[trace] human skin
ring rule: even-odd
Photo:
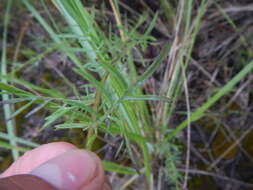
[[[20,174],[31,174],[39,177],[52,184],[61,190],[111,190],[110,186],[107,182],[102,165],[101,160],[93,153],[85,150],[81,150],[71,144],[64,142],[57,142],[53,143],[46,144],[27,152],[10,166],[7,170],[0,175],[1,178]]]

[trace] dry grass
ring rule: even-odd
[[[136,73],[141,75],[160,53],[165,44],[170,44],[170,50],[166,59],[149,79],[143,84],[143,92],[171,98],[172,104],[161,102],[149,101],[148,108],[152,124],[156,127],[151,135],[153,143],[162,146],[154,150],[152,164],[155,190],[176,189],[223,189],[244,190],[253,188],[253,140],[252,124],[253,120],[253,93],[252,72],[237,83],[234,89],[221,98],[197,121],[188,123],[188,127],[176,135],[173,141],[163,143],[166,134],[172,130],[185,120],[189,119],[192,113],[207,101],[224,86],[253,59],[253,5],[251,0],[217,1],[207,1],[203,17],[199,23],[195,23],[201,1],[193,0],[192,14],[192,24],[187,26],[186,10],[182,8],[186,2],[182,1],[164,0],[159,1],[147,0],[119,1],[119,9],[115,5],[113,0],[108,1],[96,0],[85,4],[89,12],[95,11],[97,24],[109,36],[111,32],[118,35],[124,43],[128,42],[123,26],[133,23],[138,15],[145,15],[146,22],[138,30],[141,34],[157,14],[157,20],[151,34],[154,39],[152,43],[148,43],[144,51],[140,46],[136,46],[133,51],[133,62],[136,68]],[[31,16],[20,3],[16,3],[13,8],[14,9],[9,27],[7,48],[8,52],[8,59],[15,63],[16,74],[26,80],[35,84],[65,92],[68,97],[75,96],[71,90],[74,86],[78,86],[78,93],[87,93],[82,87],[89,83],[71,70],[75,66],[66,56],[62,56],[50,42],[48,35],[38,23]],[[27,140],[43,143],[59,140],[65,140],[73,143],[80,147],[85,147],[85,136],[80,129],[62,130],[55,130],[49,127],[42,132],[38,130],[44,123],[44,118],[51,113],[43,107],[33,105],[15,117],[15,121],[18,126],[17,136]],[[134,167],[140,166],[131,160],[131,155],[125,159],[128,148],[123,146],[124,142],[123,137],[112,138],[109,134],[99,133],[95,149],[104,159]],[[118,174],[111,172],[108,176],[115,189],[147,189],[143,175],[136,174],[132,176]],[[11,162],[10,152],[5,149],[0,149],[1,170],[5,169]],[[50,6],[49,10],[60,23],[61,18],[57,10]],[[38,10],[46,19],[50,20],[42,6],[38,4]],[[200,27],[195,40],[191,43],[196,24]],[[132,145],[130,147],[135,155],[140,158],[139,149]],[[5,119],[1,116],[0,132],[5,132],[3,125]],[[0,15],[0,34],[3,32],[3,17]],[[39,60],[28,67],[31,58]],[[0,14],[4,15],[4,6],[0,4]],[[23,103],[15,104],[16,109],[23,107]],[[166,162],[173,163],[169,168],[165,168]],[[89,87],[90,92],[96,91],[94,87]],[[48,43],[51,48],[44,51]],[[163,12],[171,9],[171,14]],[[60,124],[64,120],[58,120],[56,124]],[[168,175],[173,179],[167,181]],[[77,55],[82,58],[81,52]],[[167,148],[166,143],[171,145]],[[166,155],[171,157],[167,160]],[[97,74],[93,73],[96,79]],[[1,46],[0,51],[4,51]]]

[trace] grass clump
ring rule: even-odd
[[[7,128],[7,133],[0,133],[0,138],[10,141],[9,145],[3,142],[0,146],[12,150],[13,158],[18,158],[18,152],[27,150],[16,146],[21,143],[27,147],[37,147],[36,143],[17,137],[14,131],[15,126],[9,118],[14,118],[29,110],[25,117],[29,118],[46,110],[45,118],[39,129],[39,133],[44,133],[50,128],[72,131],[81,129],[82,135],[81,146],[92,151],[97,151],[102,146],[98,142],[102,139],[105,150],[102,155],[105,159],[104,166],[107,171],[121,174],[126,182],[114,185],[120,189],[127,189],[130,185],[134,188],[159,189],[171,188],[180,189],[188,187],[190,171],[191,147],[191,130],[194,122],[208,116],[207,111],[237,86],[253,69],[253,62],[249,61],[225,84],[216,88],[216,92],[212,94],[199,104],[193,108],[189,85],[189,67],[194,61],[193,51],[198,44],[198,38],[207,11],[211,6],[216,6],[222,11],[221,7],[206,0],[196,2],[192,0],[175,2],[163,0],[159,1],[162,6],[161,11],[154,12],[145,1],[141,2],[142,6],[148,8],[146,14],[140,14],[120,1],[116,0],[111,0],[106,4],[99,7],[87,5],[80,0],[53,0],[49,1],[41,0],[40,4],[27,0],[21,0],[24,9],[29,12],[29,16],[45,34],[46,40],[39,41],[40,53],[35,57],[31,57],[25,62],[11,62],[12,68],[8,73],[6,67],[6,48],[8,20],[6,15],[3,42],[1,80],[0,84]],[[28,80],[23,76],[22,72],[33,71],[37,68],[40,62],[47,64],[46,68],[56,75],[56,81],[44,79]],[[185,110],[182,119],[173,124],[179,103],[183,98]],[[151,48],[156,49],[157,53],[148,62],[145,54]],[[183,151],[180,134],[186,127],[185,155]],[[154,33],[169,32],[161,44]],[[11,105],[22,103],[21,107],[12,112]],[[53,63],[58,61],[68,64],[68,71],[64,70],[63,65]],[[151,87],[152,94],[147,87],[151,80],[155,80],[155,85]],[[106,19],[109,14],[111,20],[110,24],[106,25],[102,19]],[[184,176],[178,167],[184,165]],[[137,187],[134,181],[145,182]],[[8,3],[7,16],[12,3]],[[154,79],[158,72],[159,80]],[[231,22],[226,14],[225,18]],[[185,156],[184,163],[181,157]],[[41,12],[39,5],[43,8]]]

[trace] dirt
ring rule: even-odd
[[[206,189],[224,189],[243,190],[253,189],[253,168],[253,135],[252,131],[253,115],[253,77],[252,72],[237,85],[233,92],[221,99],[208,113],[206,117],[192,124],[192,138],[191,151],[189,189],[199,190]],[[223,86],[248,63],[253,59],[253,5],[251,0],[240,0],[226,1],[217,1],[232,21],[228,21],[215,5],[210,6],[204,16],[200,31],[197,37],[187,75],[191,106],[191,110],[194,110],[204,103],[217,89]],[[25,61],[34,55],[41,53],[48,40],[48,36],[42,28],[18,2],[12,13],[8,36],[8,56],[9,60]],[[53,87],[65,92],[68,96],[72,96],[67,87],[59,76],[60,72],[75,84],[81,86],[88,83],[73,72],[69,72],[73,66],[68,59],[57,52],[51,52],[36,65],[20,71],[18,75],[35,84],[40,85],[45,81]],[[64,140],[75,144],[80,147],[84,147],[85,137],[81,130],[55,130],[50,126],[41,134],[38,129],[43,125],[45,116],[50,115],[48,111],[43,109],[27,118],[27,114],[37,107],[34,105],[15,118],[18,136],[41,144],[54,141]],[[158,11],[161,24],[155,27],[152,34],[161,45],[173,41],[173,30],[166,28],[165,17],[159,2],[150,0],[134,1],[121,0],[122,4],[129,6],[133,10],[139,13],[145,12],[149,9],[154,12]],[[164,68],[163,64],[160,69],[149,80],[144,86],[145,92],[154,94],[162,79]],[[178,101],[175,113],[169,127],[173,128],[186,117],[179,113],[187,110],[184,95]],[[0,149],[0,168],[2,172],[12,162],[10,152],[4,149]],[[103,3],[110,14],[112,12],[107,1],[97,0],[85,2],[86,7],[93,5],[99,10]],[[146,59],[152,61],[159,53],[159,48],[151,46],[144,53]],[[3,23],[4,5],[0,3],[0,34],[3,34]],[[183,132],[178,141],[181,146],[186,147],[186,132]],[[18,41],[22,37],[21,47],[17,57],[14,57]],[[121,7],[121,11],[130,18],[134,14]],[[99,151],[107,143],[101,141],[96,144]],[[1,113],[0,131],[4,131],[4,120]],[[146,68],[136,61],[140,74]],[[115,26],[113,14],[106,19]],[[102,18],[98,16],[101,27],[106,27],[106,23],[101,23]],[[171,1],[175,9],[178,1]],[[15,109],[19,108],[23,104],[16,104]],[[40,40],[46,43],[38,46]],[[184,164],[180,164],[178,168],[184,168]],[[142,189],[137,185],[132,189]],[[53,8],[54,15],[59,16]],[[186,157],[183,151],[183,160]],[[246,7],[252,7],[248,11]],[[23,36],[20,31],[24,30]],[[198,1],[195,1],[197,8]]]

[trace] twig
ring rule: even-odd
[[[225,8],[222,10],[226,13],[235,12],[240,12],[253,11],[253,5],[251,4],[252,5],[242,6],[233,6],[226,8]],[[219,12],[216,12],[214,13],[211,15],[210,14],[210,19],[214,19],[213,18],[218,16],[223,13]]]
[[[136,180],[140,177],[140,174],[137,174],[133,175],[126,183],[125,182],[123,186],[122,184],[122,187],[118,190],[124,190],[125,189],[130,185]],[[146,170],[144,168],[140,170],[140,173],[142,173]]]
[[[213,77],[206,69],[199,64],[196,60],[192,59],[191,58],[191,63],[199,69],[203,74],[207,76],[207,78],[211,79],[210,80],[210,83],[214,83],[217,87],[223,86],[214,78]]]
[[[114,0],[109,0],[111,6],[114,14],[115,16],[116,23],[119,29],[120,34],[121,38],[122,41],[125,42],[126,42],[126,40],[124,32],[122,28],[123,28],[123,27],[120,17],[119,12],[118,12],[116,7],[113,1]]]
[[[25,22],[25,23],[21,29],[20,33],[19,34],[17,43],[14,54],[13,58],[13,62],[16,63],[18,59],[19,54],[21,45],[21,43],[23,40],[25,32],[30,24],[31,24],[31,20],[29,17],[29,20]]]
[[[227,150],[220,155],[220,157],[215,160],[208,169],[209,170],[210,170],[218,164],[222,158],[223,158],[228,154],[242,141],[248,134],[248,133],[252,131],[253,127],[253,124],[249,129],[242,134],[240,138],[235,141]]]
[[[230,183],[235,183],[239,185],[252,188],[253,186],[253,184],[251,184],[240,181],[239,180],[224,176],[216,174],[209,172],[204,171],[195,169],[189,169],[188,172],[192,174],[197,174],[202,175],[211,176],[215,178],[217,178],[222,180],[232,182]],[[179,168],[178,167],[178,171],[182,172],[186,172],[185,169]]]
[[[185,176],[184,178],[183,189],[187,189],[187,185],[189,172],[188,172],[190,164],[190,156],[191,150],[190,152],[191,142],[191,113],[189,97],[189,93],[187,83],[187,79],[185,71],[186,67],[182,62],[181,68],[182,66],[182,70],[183,82],[185,95],[187,110],[188,125],[187,128],[187,144],[186,161],[185,167],[186,169]]]

